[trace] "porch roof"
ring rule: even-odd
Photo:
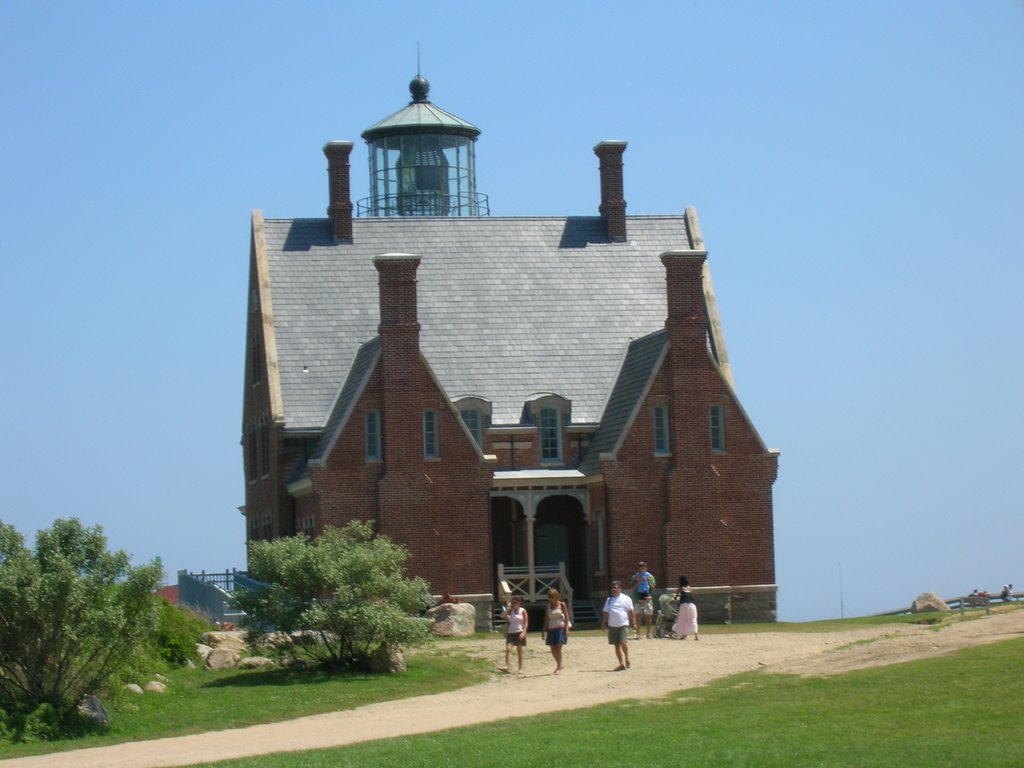
[[[543,469],[531,468],[533,469],[509,470],[495,470],[493,477],[493,486],[506,486],[513,485],[522,486],[573,485],[582,484],[588,480],[587,476],[576,469],[563,468]]]

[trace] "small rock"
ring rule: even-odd
[[[163,683],[156,680],[148,682],[145,686],[145,691],[156,693],[162,693],[166,692],[167,686]]]
[[[138,695],[142,695],[144,691],[142,687],[135,683],[129,683],[124,686],[125,690],[131,693]]]

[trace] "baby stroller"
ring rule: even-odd
[[[673,627],[678,614],[678,604],[673,600],[671,595],[664,593],[658,599],[659,612],[654,634],[659,638],[675,638]]]

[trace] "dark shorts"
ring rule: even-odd
[[[616,645],[627,642],[629,630],[628,624],[620,627],[608,627],[608,643],[612,645]]]
[[[514,633],[510,633],[506,635],[506,644],[514,646],[526,646],[526,634]]]
[[[547,646],[560,645],[565,645],[568,639],[565,628],[560,628],[547,630],[546,635],[545,642]]]

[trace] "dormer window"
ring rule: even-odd
[[[542,462],[561,462],[562,454],[561,415],[560,409],[553,407],[542,407],[539,414],[540,456]]]
[[[477,445],[483,448],[484,444],[483,438],[485,430],[490,426],[491,418],[491,402],[483,398],[475,396],[467,396],[456,399],[456,405],[462,419]]]
[[[475,409],[464,409],[459,412],[462,418],[478,446],[482,446],[482,431],[480,411]]]
[[[556,394],[548,393],[540,393],[526,401],[523,422],[537,426],[539,435],[540,460],[542,464],[562,463],[564,459],[563,454],[563,429],[570,421],[570,401]]]

